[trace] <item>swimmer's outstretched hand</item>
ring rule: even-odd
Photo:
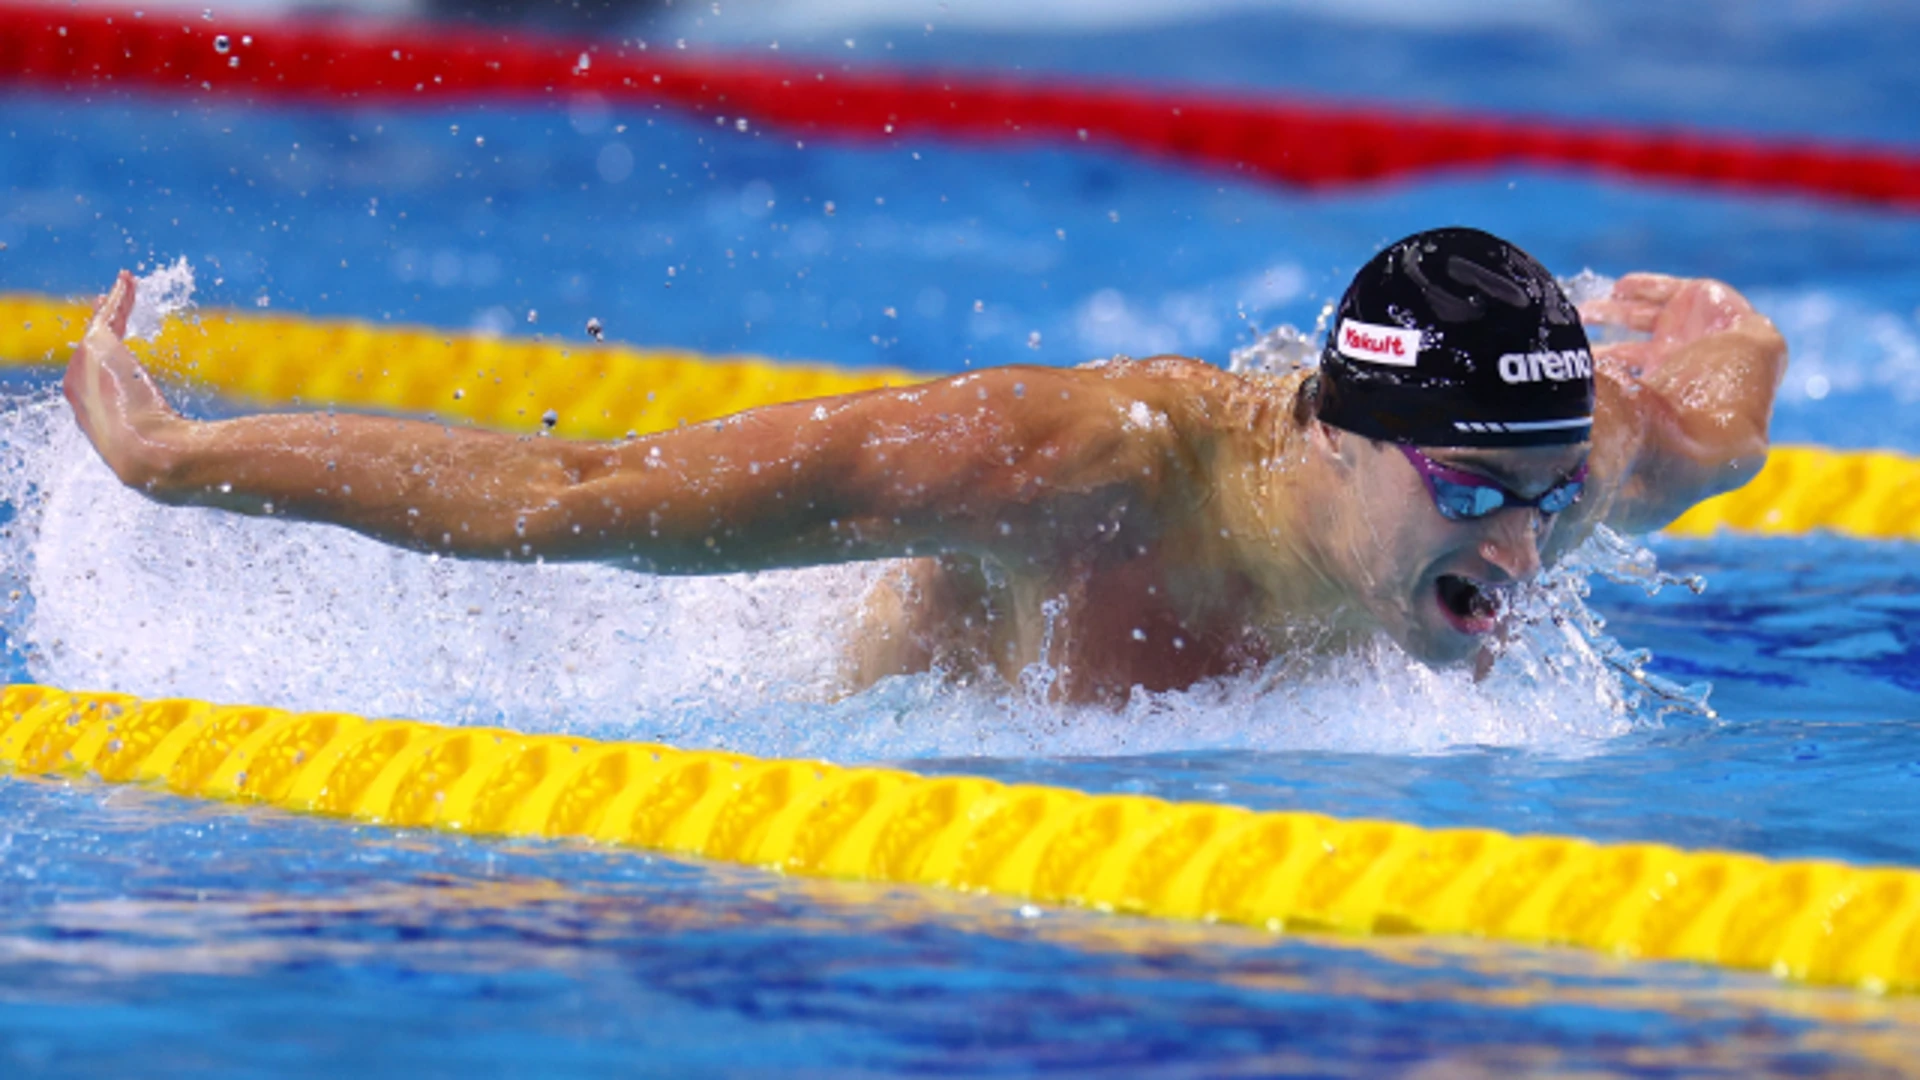
[[[1678,278],[1654,273],[1632,273],[1617,279],[1610,296],[1581,305],[1580,312],[1585,322],[1619,327],[1650,335],[1646,340],[1601,345],[1594,350],[1597,357],[1627,366],[1636,375],[1652,374],[1694,343],[1726,334],[1746,332],[1778,338],[1771,325],[1737,290],[1717,280]]]
[[[148,372],[123,342],[135,299],[136,282],[130,272],[122,270],[108,294],[95,300],[95,313],[72,356],[62,386],[79,425],[103,459],[126,484],[149,487],[164,462],[169,440],[187,422],[167,403]]]

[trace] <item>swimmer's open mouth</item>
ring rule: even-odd
[[[1436,580],[1436,595],[1441,610],[1456,629],[1467,634],[1485,634],[1495,627],[1497,608],[1492,597],[1479,583],[1460,575],[1444,574]]]

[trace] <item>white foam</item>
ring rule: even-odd
[[[183,313],[193,307],[194,272],[184,255],[171,265],[159,267],[136,281],[134,308],[129,317],[126,337],[133,339],[151,339],[156,336],[167,318]]]

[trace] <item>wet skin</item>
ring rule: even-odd
[[[611,444],[516,436],[382,417],[281,413],[205,423],[180,418],[122,342],[135,284],[123,271],[74,353],[64,385],[80,426],[122,481],[160,501],[338,524],[391,544],[469,558],[601,561],[652,573],[701,574],[873,559],[904,559],[869,595],[848,665],[853,686],[936,665],[957,675],[992,671],[1011,681],[1045,654],[1063,699],[1122,700],[1132,687],[1178,688],[1298,649],[1338,649],[1381,632],[1431,664],[1467,662],[1496,634],[1499,591],[1534,576],[1602,522],[1629,533],[1659,528],[1699,500],[1746,483],[1765,461],[1769,415],[1787,356],[1780,336],[1736,291],[1718,282],[1630,274],[1583,316],[1648,334],[1647,340],[1596,349],[1598,403],[1592,444],[1513,450],[1424,449],[1438,464],[1487,476],[1530,499],[1588,463],[1586,496],[1557,519],[1516,507],[1467,523],[1441,518],[1414,468],[1399,451],[1296,414],[1301,377],[1239,377],[1197,360],[1167,357],[1066,369],[1004,367],[909,387],[768,407],[650,437]]]

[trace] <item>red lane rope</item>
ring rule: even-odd
[[[327,103],[422,103],[481,97],[562,98],[579,93],[656,101],[761,125],[860,140],[941,136],[966,140],[1098,143],[1312,187],[1327,187],[1455,169],[1521,165],[1567,168],[1640,179],[1823,197],[1920,210],[1920,154],[1889,149],[1781,142],[1699,133],[1584,127],[1485,117],[1420,115],[1140,88],[1086,87],[975,74],[918,74],[729,60],[687,60],[628,45],[420,25],[204,19],[178,10],[145,14],[0,2],[0,83],[78,92],[136,90]]]

